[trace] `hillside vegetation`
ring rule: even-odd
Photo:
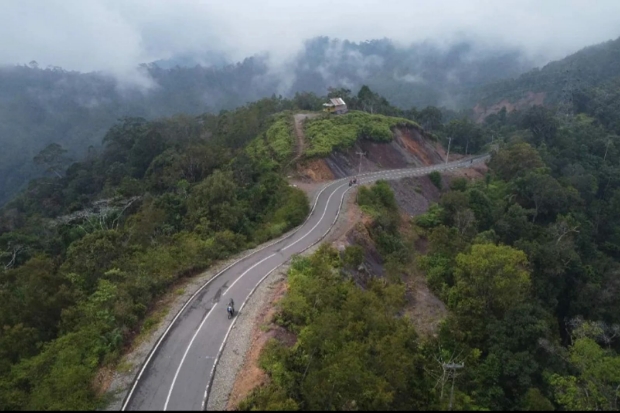
[[[387,141],[390,128],[398,123],[431,131],[442,143],[451,138],[452,150],[469,153],[495,148],[487,178],[479,182],[453,181],[437,205],[415,220],[418,236],[428,241],[428,252],[422,255],[399,227],[402,219],[388,185],[381,183],[360,192],[357,201],[370,216],[369,233],[385,263],[386,279],[371,281],[362,291],[350,281],[351,269],[359,265],[360,253],[353,246],[342,255],[324,246],[313,258],[297,260],[291,273],[290,293],[277,316],[278,323],[298,336],[290,349],[273,343],[262,358],[272,382],[252,395],[243,408],[352,409],[446,409],[449,403],[447,382],[438,362],[465,362],[454,384],[454,407],[463,410],[618,409],[620,297],[620,140],[616,131],[615,92],[589,88],[590,101],[573,116],[544,107],[492,115],[482,125],[435,108],[401,111],[365,86],[353,97],[348,90],[331,90],[330,95],[345,96],[352,114],[307,121],[308,148],[319,156],[359,138]],[[307,93],[290,100],[272,97],[223,113],[148,121],[142,118],[124,118],[105,133],[100,151],[93,150],[80,162],[70,162],[63,146],[54,142],[32,157],[44,174],[0,210],[0,406],[7,410],[93,409],[104,404],[94,380],[100,367],[113,367],[137,334],[148,335],[162,317],[152,312],[154,302],[182,277],[189,276],[234,253],[273,238],[302,222],[309,210],[307,196],[287,183],[282,174],[293,154],[292,112],[319,109],[323,99]],[[401,276],[414,267],[425,271],[429,285],[451,310],[436,339],[422,339],[401,316],[407,297]]]
[[[182,278],[192,276],[221,260],[280,235],[302,222],[310,210],[305,193],[289,185],[282,175],[295,154],[293,115],[305,102],[320,107],[322,100],[307,94],[295,100],[277,98],[265,99],[218,115],[206,114],[197,117],[179,116],[151,121],[140,118],[123,118],[104,134],[101,151],[93,148],[83,160],[72,162],[63,146],[54,142],[34,156],[34,163],[45,173],[0,209],[0,407],[7,410],[93,409],[105,403],[95,379],[100,368],[113,368],[136,336],[147,337],[161,320],[163,308],[155,311],[154,304]],[[386,102],[367,88],[352,104],[361,105]],[[363,125],[385,124],[382,116],[357,113],[351,119],[380,119]],[[366,139],[385,130],[367,129]],[[358,134],[356,123],[349,126]]]
[[[620,177],[620,138],[609,128],[613,126],[583,112],[570,117],[539,106],[526,111],[493,115],[481,126],[453,120],[440,128],[443,135],[448,129],[481,137],[495,136],[495,150],[489,164],[489,175],[473,183],[461,178],[453,178],[436,205],[414,220],[416,236],[427,242],[415,243],[401,230],[400,217],[390,187],[380,182],[368,189],[360,188],[356,201],[370,217],[366,224],[384,262],[385,277],[372,279],[362,287],[351,277],[364,258],[362,245],[350,245],[341,253],[325,245],[312,256],[296,260],[289,273],[287,295],[279,305],[273,321],[297,338],[293,343],[270,342],[259,361],[271,380],[257,389],[240,405],[240,409],[352,410],[447,410],[452,403],[452,410],[618,410],[620,397]],[[442,322],[437,337],[422,338],[402,315],[411,296],[404,283],[413,267],[424,272],[430,289],[448,306],[449,314]],[[442,371],[442,363],[465,363],[454,382]],[[427,244],[423,253],[414,246]]]
[[[475,89],[469,102],[472,106],[476,104],[487,105],[495,104],[504,99],[513,102],[523,97],[529,92],[545,92],[545,105],[561,105],[567,109],[572,110],[575,105],[579,105],[583,93],[594,88],[609,89],[610,83],[618,80],[620,63],[620,38],[617,39],[585,48],[563,59],[549,63],[542,68],[529,71],[513,79],[499,81],[490,83]]]
[[[367,229],[385,261],[391,283],[372,278],[363,290],[349,274],[362,263],[364,251],[358,246],[348,246],[341,255],[334,249],[324,243],[312,257],[295,259],[288,274],[288,289],[275,320],[278,324],[297,336],[297,341],[291,348],[272,340],[262,353],[260,363],[272,379],[267,386],[258,388],[240,405],[240,409],[345,410],[428,409],[433,407],[432,381],[424,376],[426,346],[418,336],[409,320],[400,316],[406,301],[404,285],[396,281],[404,270],[413,263],[409,252],[412,245],[399,231],[401,220],[394,196],[386,182],[381,181],[369,189],[361,187],[357,198],[363,210],[375,219]]]
[[[247,147],[246,152],[251,159],[262,164],[267,170],[276,170],[281,167],[286,165],[286,161],[291,161],[294,155],[295,143],[293,120],[293,113],[289,111],[275,115],[273,124],[266,131],[251,142]]]
[[[523,55],[517,50],[482,50],[473,43],[458,43],[446,50],[428,43],[402,48],[387,39],[358,43],[320,37],[307,41],[292,65],[274,68],[267,55],[256,55],[235,63],[226,62],[222,55],[201,56],[199,60],[210,61],[216,65],[206,67],[195,64],[183,66],[182,61],[191,61],[191,56],[182,56],[176,61],[141,65],[139,72],[156,86],[146,90],[129,87],[102,73],[81,73],[51,66],[43,69],[35,61],[27,65],[0,68],[0,206],[6,202],[32,179],[43,175],[29,160],[49,144],[57,143],[63,146],[75,160],[82,159],[90,146],[99,147],[104,134],[121,117],[142,117],[149,120],[179,114],[194,116],[207,112],[217,114],[222,110],[232,110],[247,103],[281,94],[286,98],[297,99],[301,109],[310,110],[308,94],[323,96],[329,88],[347,84],[356,90],[366,83],[403,108],[441,104],[444,99],[453,99],[455,90],[463,84],[479,84],[516,75],[533,66],[531,62],[523,63]]]
[[[345,115],[329,116],[307,120],[304,126],[304,131],[307,142],[307,147],[305,153],[306,157],[326,157],[335,150],[351,147],[359,139],[366,139],[377,142],[391,142],[394,136],[393,128],[398,126],[405,127],[420,128],[418,124],[408,119],[379,115],[375,115],[360,111],[351,111]]]
[[[113,367],[138,332],[146,336],[158,324],[161,314],[151,312],[154,302],[182,277],[190,276],[237,252],[253,247],[283,233],[301,223],[309,211],[308,200],[303,192],[290,186],[280,174],[272,168],[268,157],[251,157],[244,149],[251,136],[266,136],[278,152],[278,141],[286,129],[285,115],[271,116],[282,108],[265,101],[206,120],[181,117],[148,122],[139,118],[124,119],[105,133],[103,151],[73,164],[63,173],[63,149],[58,145],[50,145],[38,159],[50,172],[50,176],[31,182],[28,189],[6,205],[0,215],[0,376],[0,404],[3,410],[92,410],[102,404],[94,379],[100,366]]]

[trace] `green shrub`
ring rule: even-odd
[[[356,268],[360,266],[364,259],[364,251],[362,247],[358,245],[350,245],[345,248],[343,255],[343,260],[344,264],[352,268]]]
[[[458,178],[454,178],[450,184],[450,188],[453,190],[458,191],[464,191],[467,189],[468,183],[466,178],[462,177],[456,177]]]
[[[434,171],[429,174],[429,178],[434,185],[439,189],[441,190],[442,188],[442,184],[441,175],[438,171]]]
[[[376,182],[370,189],[361,186],[358,191],[357,202],[361,207],[368,207],[369,209],[378,211],[385,208],[391,211],[397,211],[397,206],[393,191],[386,181],[381,180]]]
[[[268,171],[277,169],[293,157],[295,144],[292,115],[288,111],[274,116],[275,120],[266,132],[254,139],[246,148],[246,153],[255,161],[259,164],[262,170]]]
[[[415,223],[423,228],[432,228],[441,224],[442,220],[443,208],[436,204],[433,204],[426,213],[420,215],[415,218]]]
[[[308,157],[321,157],[328,156],[333,150],[351,147],[359,139],[365,139],[377,142],[390,142],[393,138],[393,127],[404,126],[419,128],[417,124],[407,119],[370,114],[364,112],[352,111],[344,115],[324,117],[308,120],[305,124],[305,136],[307,143],[305,154]]]
[[[307,195],[301,190],[297,188],[288,186],[284,191],[284,201],[281,207],[275,212],[274,217],[276,221],[283,221],[286,225],[286,230],[293,228],[303,222],[306,218],[309,212],[309,201]]]
[[[277,161],[281,162],[290,159],[293,154],[295,140],[294,139],[292,123],[290,115],[281,115],[279,119],[269,128],[265,134],[267,143],[272,150]]]

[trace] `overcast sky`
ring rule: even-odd
[[[225,51],[234,61],[262,51],[269,51],[280,61],[301,48],[303,40],[320,35],[356,41],[387,37],[404,44],[427,39],[446,42],[466,35],[493,45],[499,42],[522,47],[533,55],[543,55],[555,59],[586,46],[620,36],[620,0],[308,0],[304,1],[288,0],[0,0],[0,64],[23,64],[35,59],[41,66],[54,65],[78,71],[104,70],[126,75],[138,64],[185,53],[199,53],[206,50]]]

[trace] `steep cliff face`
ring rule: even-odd
[[[445,161],[446,155],[445,151],[440,144],[427,137],[424,133],[412,128],[404,128],[400,127],[394,129],[394,139],[388,143],[379,143],[366,140],[359,140],[351,147],[347,149],[334,151],[329,156],[300,162],[297,166],[298,177],[303,180],[317,182],[351,176],[361,173],[388,169],[431,165]],[[365,154],[360,160],[360,152]],[[457,159],[456,153],[451,159]]]

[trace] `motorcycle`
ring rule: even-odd
[[[234,301],[231,299],[228,305],[227,310],[228,315],[228,319],[232,318],[234,315],[235,310],[234,309]]]

